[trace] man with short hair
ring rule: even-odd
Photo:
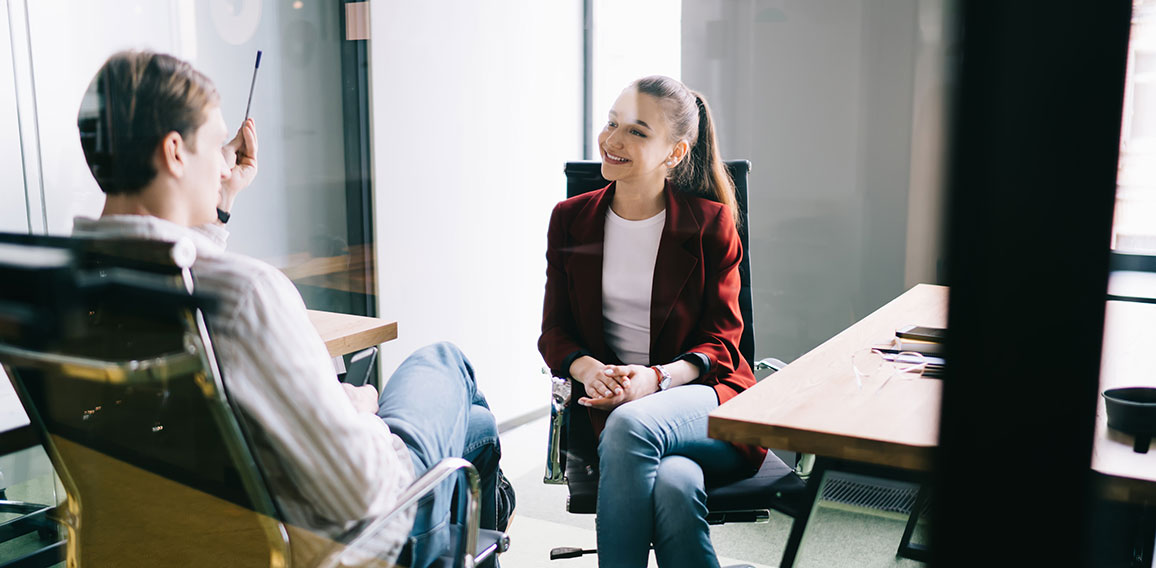
[[[418,350],[401,365],[379,394],[372,385],[357,387],[337,382],[330,356],[309,319],[301,296],[284,273],[261,261],[225,251],[227,215],[237,194],[252,182],[257,172],[257,135],[254,121],[249,118],[231,140],[221,114],[218,93],[210,80],[187,63],[167,55],[145,52],[118,52],[95,75],[77,120],[87,163],[107,199],[100,219],[76,218],[75,235],[192,241],[198,253],[193,269],[197,289],[218,296],[222,303],[208,319],[220,365],[231,395],[255,433],[262,455],[271,453],[275,459],[263,461],[277,503],[287,522],[337,539],[361,521],[388,512],[414,478],[445,457],[465,457],[477,466],[482,480],[481,527],[503,529],[513,507],[513,491],[498,468],[500,449],[494,418],[476,385],[471,365],[457,348],[445,342]],[[443,485],[432,498],[396,516],[372,552],[392,562],[408,537],[413,545],[412,566],[426,566],[447,544],[451,486]]]

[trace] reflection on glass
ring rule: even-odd
[[[230,224],[229,249],[265,260],[284,270],[299,287],[308,307],[361,314],[375,314],[370,195],[367,40],[368,31],[364,11],[353,10],[356,25],[347,31],[348,4],[341,2],[279,2],[271,0],[175,0],[152,2],[46,0],[27,3],[28,40],[36,89],[36,118],[43,161],[44,208],[50,234],[69,234],[74,215],[99,216],[104,199],[88,171],[80,149],[75,119],[88,79],[110,54],[126,48],[142,48],[171,53],[189,61],[213,79],[221,96],[221,111],[231,128],[240,127],[247,103],[256,51],[264,51],[250,110],[260,133],[260,173],[255,183],[238,197]],[[39,180],[29,180],[27,186],[39,189]]]

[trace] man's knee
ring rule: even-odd
[[[467,423],[467,445],[463,451],[468,460],[471,455],[476,455],[478,461],[470,460],[480,467],[479,461],[493,460],[495,465],[501,455],[498,431],[495,418],[490,410],[484,407],[476,405],[471,405],[468,410]]]
[[[447,341],[443,341],[424,346],[414,351],[405,362],[437,371],[443,370],[456,377],[460,377],[464,383],[468,385],[472,392],[475,382],[474,373],[472,365],[461,349],[453,343]]]
[[[464,363],[468,366],[468,361],[460,348],[453,343],[448,341],[441,341],[420,348],[414,352],[414,355],[449,363]]]

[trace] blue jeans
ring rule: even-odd
[[[496,422],[483,395],[477,388],[472,366],[457,346],[444,342],[421,348],[409,356],[392,375],[380,394],[378,415],[409,448],[416,473],[419,477],[436,463],[447,457],[461,457],[472,462],[481,474],[480,526],[492,530],[496,524],[497,471],[501,454]],[[411,535],[414,568],[427,566],[448,548],[450,512],[455,477],[450,478],[431,494],[420,501]]]
[[[719,405],[715,389],[702,385],[686,385],[656,393],[618,407],[610,415],[599,441],[600,476],[597,509],[597,544],[600,568],[636,568],[647,566],[649,545],[653,543],[658,564],[662,567],[718,567],[718,561],[712,545],[706,520],[706,479],[738,477],[750,471],[750,465],[733,446],[707,437],[707,415]]]

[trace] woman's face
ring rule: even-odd
[[[666,161],[682,157],[676,150],[676,144],[671,142],[668,124],[658,100],[649,95],[639,93],[636,88],[628,88],[618,98],[609,112],[608,121],[597,138],[602,159],[602,176],[610,181],[649,182],[659,183],[666,177],[669,168]]]

